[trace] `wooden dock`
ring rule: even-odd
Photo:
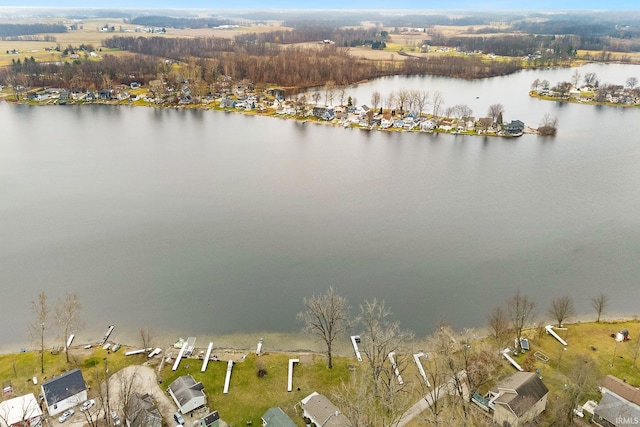
[[[288,386],[287,391],[291,393],[293,386],[292,382],[293,380],[293,371],[294,365],[295,363],[299,363],[299,359],[289,359],[288,364]]]
[[[115,327],[114,325],[110,325],[107,330],[102,340],[99,345],[104,345],[107,341],[112,333]]]

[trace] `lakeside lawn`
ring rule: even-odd
[[[199,372],[203,362],[197,358],[184,359],[177,371],[171,371],[172,363],[165,363],[160,374],[163,390],[179,376],[189,374],[203,383],[211,410],[218,410],[222,418],[232,425],[261,425],[261,417],[269,407],[279,406],[300,426],[304,425],[295,406],[304,397],[315,391],[322,393],[331,398],[332,392],[343,382],[348,382],[355,374],[353,369],[365,369],[366,363],[358,363],[352,355],[334,357],[334,369],[327,369],[325,356],[317,353],[278,352],[266,353],[259,357],[249,350],[244,353],[235,350],[228,353],[214,349],[221,361],[211,361],[205,373]],[[518,362],[532,371],[538,370],[550,392],[549,402],[540,425],[554,426],[555,411],[568,379],[566,374],[578,356],[585,356],[595,361],[601,379],[609,373],[625,380],[631,385],[640,385],[640,361],[633,361],[639,350],[640,320],[625,320],[568,324],[567,329],[556,332],[569,343],[566,348],[541,328],[528,329],[525,334],[530,340],[531,351],[515,357]],[[0,379],[4,386],[11,384],[15,396],[29,393],[40,394],[40,383],[73,368],[80,368],[89,386],[94,389],[103,378],[107,360],[109,373],[113,374],[125,366],[147,363],[145,355],[126,357],[124,348],[116,353],[107,352],[100,347],[89,349],[78,347],[70,350],[70,364],[63,353],[52,354],[49,349],[45,349],[45,373],[41,375],[40,354],[34,351],[0,356]],[[407,354],[408,365],[402,376],[410,384],[411,402],[420,400],[422,390],[416,366]],[[301,359],[294,369],[292,393],[287,391],[288,361],[291,357]],[[223,393],[228,357],[239,361],[234,364],[228,395]],[[624,342],[616,342],[610,335],[627,328],[631,340]],[[502,378],[516,371],[503,359],[497,377]],[[587,390],[587,398],[598,401],[600,397],[597,389]],[[536,351],[549,358],[544,362],[533,356]],[[409,426],[420,425],[420,419],[415,419]],[[39,384],[34,386],[32,376],[37,376]],[[258,370],[265,370],[267,375],[259,376]],[[158,358],[151,365],[159,363]]]

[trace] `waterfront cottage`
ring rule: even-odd
[[[303,416],[310,419],[315,425],[325,427],[342,427],[350,425],[349,421],[331,401],[326,397],[316,392],[314,392],[300,401],[300,405],[303,411]]]
[[[87,390],[85,382],[80,369],[74,369],[62,375],[45,382],[41,386],[42,393],[49,415],[53,416],[63,412],[87,400]]]
[[[206,396],[203,391],[204,387],[201,382],[196,382],[191,375],[185,375],[178,378],[170,384],[168,389],[169,393],[183,415],[205,405],[206,403]]]
[[[508,377],[496,385],[496,386],[490,393],[491,399],[488,406],[493,407],[494,413],[493,420],[497,425],[509,427],[517,427],[525,425],[536,417],[545,410],[549,391],[543,382],[536,374],[527,372],[517,372]]]

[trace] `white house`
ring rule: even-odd
[[[181,413],[185,414],[205,405],[206,405],[206,396],[203,391],[204,387],[201,382],[196,382],[192,376],[188,375],[185,375],[178,378],[170,384],[168,390],[171,396],[177,405]]]
[[[80,369],[74,369],[62,375],[45,382],[41,385],[42,393],[44,397],[48,412],[50,416],[54,416],[87,400],[87,390],[85,382]]]
[[[38,427],[42,426],[42,411],[33,393],[6,400],[0,403],[0,427],[12,427],[16,426],[25,427]]]

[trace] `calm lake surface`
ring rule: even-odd
[[[559,134],[555,139],[528,135],[514,139],[362,131],[221,112],[103,106],[16,106],[0,102],[0,278],[3,294],[1,344],[26,342],[31,300],[43,289],[53,302],[67,291],[81,294],[85,339],[99,338],[109,324],[133,334],[142,327],[174,336],[300,331],[294,315],[302,309],[302,298],[334,286],[356,307],[366,298],[384,298],[402,325],[426,336],[442,319],[458,327],[484,325],[488,311],[519,289],[536,301],[543,316],[552,297],[571,294],[580,313],[591,316],[590,299],[602,291],[610,296],[610,313],[632,315],[638,313],[640,260],[640,109],[551,103],[527,97],[533,79],[569,80],[574,69],[528,71],[479,81],[424,77],[389,77],[348,89],[359,104],[368,103],[374,89],[384,96],[400,87],[441,92],[447,106],[469,104],[477,118],[485,115],[490,104],[503,103],[505,120],[519,119],[536,128],[546,112],[559,118]],[[596,71],[601,81],[623,84],[628,77],[640,75],[640,66],[588,65],[579,72]]]

